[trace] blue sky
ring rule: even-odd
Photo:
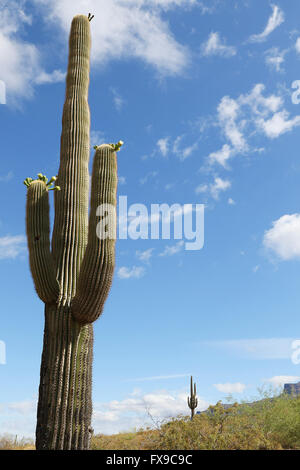
[[[188,252],[179,240],[117,240],[115,278],[103,315],[95,324],[95,345],[93,390],[95,431],[110,433],[149,423],[148,411],[157,420],[180,413],[189,414],[186,401],[191,373],[196,381],[200,410],[231,394],[238,400],[256,398],[258,388],[300,380],[300,364],[292,360],[292,342],[300,337],[298,322],[300,306],[300,164],[299,160],[300,106],[297,93],[300,77],[300,5],[298,1],[226,0],[207,1],[187,0],[29,0],[8,2],[0,0],[0,118],[1,154],[0,177],[0,274],[1,286],[0,340],[6,345],[6,364],[0,364],[0,431],[26,436],[34,434],[43,326],[43,305],[35,294],[29,269],[25,235],[25,178],[41,172],[49,176],[57,174],[69,26],[75,14],[92,12],[92,55],[89,100],[91,112],[91,145],[121,140],[125,143],[118,155],[119,196],[127,196],[128,204],[141,203],[150,209],[151,204],[205,204],[205,242],[202,250]]]

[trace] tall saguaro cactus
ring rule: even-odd
[[[26,218],[30,265],[37,293],[45,305],[45,322],[39,393],[36,435],[36,449],[88,449],[90,440],[92,407],[91,392],[93,341],[93,323],[101,313],[111,285],[114,267],[115,231],[115,218],[113,229],[114,236],[99,238],[96,233],[97,217],[96,210],[99,205],[106,204],[116,208],[117,172],[116,152],[122,143],[115,145],[109,144],[96,147],[93,166],[90,215],[88,219],[89,172],[88,174],[90,118],[88,99],[90,48],[90,17],[79,15],[73,18],[69,41],[69,56],[62,124],[60,165],[57,181],[58,186],[51,188],[54,178],[47,182],[47,178],[40,174],[35,181],[28,177],[24,182],[27,187],[27,211]],[[49,202],[49,189],[54,189],[55,216],[51,249],[50,245]]]
[[[194,412],[198,405],[198,401],[196,395],[196,384],[194,384],[194,389],[193,386],[193,380],[191,375],[190,392],[190,397],[187,398],[188,405],[191,410],[191,420],[192,420],[194,416]]]

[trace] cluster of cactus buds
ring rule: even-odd
[[[191,394],[191,396],[187,398],[188,405],[191,410],[191,419],[193,419],[194,414],[194,410],[196,409],[198,405],[198,401],[196,397],[196,385],[195,383],[193,388],[193,380],[191,375],[190,396]]]
[[[111,143],[107,145],[110,145],[115,152],[119,151],[121,147],[121,146],[125,143],[121,140],[116,143],[117,144]],[[98,149],[98,147],[96,144],[93,148],[96,150]]]
[[[57,178],[56,176],[52,176],[52,177],[49,181],[48,178],[46,176],[40,173],[37,176],[39,177],[35,180],[34,179],[29,177],[24,180],[23,183],[27,188],[30,186],[33,181],[41,181],[44,182],[47,188],[47,190],[57,190],[59,191],[61,189],[60,186],[55,186],[54,183],[55,182]]]

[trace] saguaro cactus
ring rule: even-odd
[[[191,420],[193,419],[194,415],[194,411],[197,407],[198,405],[198,401],[196,397],[196,384],[194,384],[194,390],[193,387],[193,380],[191,375],[190,393],[190,397],[187,398],[188,405],[191,410]]]
[[[36,436],[36,449],[88,449],[91,435],[91,416],[92,412],[91,389],[93,342],[93,323],[100,315],[111,285],[114,267],[115,236],[99,239],[96,233],[97,218],[95,209],[102,204],[109,204],[115,209],[117,184],[117,165],[116,152],[122,143],[102,145],[96,148],[93,166],[90,215],[88,219],[89,175],[88,171],[90,119],[88,100],[90,50],[90,18],[79,14],[72,21],[69,43],[69,55],[65,101],[63,110],[60,165],[57,181],[58,186],[51,188],[56,178],[49,181],[40,173],[35,181],[28,177],[24,182],[27,187],[27,213],[26,218],[30,265],[37,294],[45,304],[45,322],[38,405]],[[55,216],[51,250],[50,246],[49,209],[49,189],[54,189]],[[115,219],[113,233],[115,234]]]

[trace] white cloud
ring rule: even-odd
[[[163,19],[162,13],[169,9],[180,9],[188,7],[197,6],[197,2],[185,0],[160,1],[138,0],[109,0],[79,0],[75,2],[68,0],[35,0],[35,4],[43,8],[43,15],[48,23],[50,21],[62,27],[65,33],[68,34],[72,17],[80,11],[91,11],[95,16],[91,24],[93,42],[92,55],[93,64],[105,65],[108,61],[131,58],[139,59],[154,67],[160,76],[181,74],[189,64],[190,54],[189,49],[177,42],[169,27],[168,22]]]
[[[270,383],[276,387],[281,387],[286,383],[298,383],[296,382],[300,381],[300,377],[298,376],[273,376],[273,377],[269,379],[265,379],[265,381]]]
[[[48,84],[61,82],[65,80],[65,78],[66,74],[63,72],[59,70],[55,70],[51,73],[46,73],[45,71],[41,71],[38,76],[34,80],[36,84]]]
[[[56,27],[61,27],[66,37],[69,33],[72,17],[80,11],[92,11],[96,17],[91,24],[93,41],[92,56],[93,63],[102,67],[110,60],[122,60],[130,57],[139,59],[154,67],[159,76],[183,74],[190,61],[190,52],[188,48],[178,42],[170,30],[168,22],[163,19],[162,14],[165,10],[189,8],[202,6],[193,0],[173,0],[167,1],[125,0],[79,0],[75,2],[68,0],[33,0],[36,12],[40,13],[39,17],[44,19],[48,29],[50,22]],[[32,17],[25,12],[26,1],[22,0],[8,2],[4,0],[0,0],[0,79],[5,85],[8,101],[18,105],[18,98],[32,98],[35,85],[56,83],[64,80],[64,73],[59,70],[51,72],[46,72],[41,64],[45,60],[39,50],[37,45],[24,40],[20,33],[32,23]],[[119,110],[123,103],[121,96],[116,96],[114,101]]]
[[[257,265],[253,267],[252,271],[255,273],[261,268],[259,267],[261,266]]]
[[[249,107],[252,114],[262,117],[266,117],[271,113],[277,112],[283,105],[283,100],[281,96],[276,95],[272,94],[266,97],[262,95],[265,89],[265,84],[259,83],[254,85],[251,91],[247,94],[243,94],[239,96],[238,101],[241,106],[245,106]]]
[[[195,188],[195,192],[196,194],[205,193],[210,194],[210,195],[213,199],[218,200],[221,192],[223,192],[227,190],[231,187],[231,182],[228,180],[223,179],[218,176],[214,177],[214,181],[211,183],[205,183],[201,184]]]
[[[228,198],[228,201],[227,201],[229,205],[235,205],[236,203],[232,198]]]
[[[243,393],[246,387],[246,385],[238,382],[236,383],[228,383],[218,384],[214,384],[214,387],[216,387],[218,391],[225,393],[231,394],[232,393]]]
[[[300,259],[300,214],[295,213],[290,215],[284,215],[272,223],[272,228],[268,230],[264,233],[263,243],[266,248],[277,255],[281,260]]]
[[[265,60],[267,65],[272,69],[273,69],[278,72],[282,72],[283,71],[282,66],[284,62],[286,53],[287,53],[287,50],[283,50],[281,51],[276,47],[274,47],[265,52],[266,59],[265,57]]]
[[[259,133],[263,133],[268,138],[273,139],[291,130],[300,125],[300,114],[291,118],[289,113],[284,107],[284,101],[280,93],[268,95],[264,94],[265,88],[264,84],[258,83],[247,93],[239,95],[235,100],[229,96],[224,96],[219,103],[214,124],[220,128],[222,135],[227,140],[220,149],[212,152],[208,155],[206,160],[209,166],[216,164],[228,169],[228,164],[231,158],[239,154],[262,152],[264,148],[251,147],[251,138]]]
[[[241,152],[247,150],[247,145],[241,130],[236,122],[240,112],[240,105],[237,101],[233,99],[228,96],[224,96],[218,106],[218,117],[219,123],[225,135],[230,142],[234,149]]]
[[[300,54],[300,37],[298,37],[296,41],[295,46],[296,52]]]
[[[188,391],[172,391],[160,390],[144,394],[140,390],[136,390],[131,395],[122,400],[113,400],[107,403],[94,403],[93,425],[96,434],[99,432],[107,434],[116,433],[146,426],[153,427],[153,421],[159,424],[166,420],[179,415],[189,415],[190,411],[187,405],[187,401]],[[209,403],[202,399],[198,395],[198,405],[197,410],[202,411],[208,408]]]
[[[220,192],[221,192],[225,191],[231,187],[231,182],[227,180],[223,180],[223,179],[219,177],[215,177],[214,179],[214,183],[210,184],[210,187],[209,187],[212,197],[217,200],[219,197]]]
[[[139,267],[133,266],[132,268],[124,267],[120,267],[117,272],[118,277],[121,279],[127,279],[134,278],[138,279],[142,277],[145,273],[145,271],[144,267]]]
[[[182,240],[181,240],[174,245],[170,246],[166,246],[163,252],[160,253],[159,256],[171,256],[179,252],[183,249],[184,245],[184,241]]]
[[[236,48],[232,46],[228,46],[223,42],[222,41],[218,32],[211,32],[206,42],[202,44],[202,55],[207,56],[218,55],[224,57],[231,57],[235,55],[236,53]]]
[[[150,248],[150,249],[142,251],[136,251],[136,255],[140,261],[148,263],[150,260],[152,256],[152,254],[154,250],[154,248]]]
[[[21,254],[26,250],[26,239],[24,235],[11,236],[7,235],[9,236],[0,237],[0,260],[3,259],[10,259],[10,258],[14,259]]]
[[[300,125],[300,115],[298,115],[293,118],[289,119],[289,112],[285,110],[275,113],[269,120],[257,119],[257,126],[264,132],[266,136],[272,139],[279,137],[280,135],[290,131],[295,127]]]
[[[265,28],[262,33],[252,35],[249,39],[250,42],[261,42],[265,41],[270,34],[279,26],[284,22],[284,14],[282,10],[276,5],[272,5],[272,13],[268,20],[267,24]]]
[[[26,41],[21,38],[21,34],[25,28],[31,25],[32,21],[31,16],[26,14],[24,7],[25,1],[14,1],[8,2],[0,0],[0,80],[5,83],[7,102],[18,106],[18,98],[32,98],[35,84],[50,83],[60,81],[64,78],[64,74],[57,70],[51,73],[46,73],[41,65],[41,56],[36,45]]]
[[[293,338],[262,338],[260,339],[251,339],[229,340],[204,342],[206,345],[233,353],[239,357],[255,359],[266,359],[270,360],[277,359],[291,359]]]
[[[158,147],[161,153],[164,157],[167,156],[169,145],[169,137],[165,137],[158,140],[156,144]]]
[[[140,428],[153,427],[152,417],[155,423],[162,423],[164,420],[181,415],[189,416],[190,412],[187,403],[188,390],[171,391],[163,390],[155,390],[151,392],[145,393],[138,389],[134,389],[126,398],[119,400],[112,400],[108,402],[94,402],[93,407],[92,425],[96,433],[113,434]],[[23,437],[34,437],[36,421],[36,400],[14,403],[0,404],[1,410],[0,423],[1,433],[9,433]],[[198,405],[197,410],[204,411],[210,404],[198,395]],[[174,378],[177,376],[166,376],[165,379]],[[179,375],[176,377],[183,377],[186,375]],[[154,376],[153,380],[157,380]]]
[[[209,164],[213,164],[217,162],[218,163],[225,168],[227,167],[227,160],[234,154],[233,150],[228,144],[224,144],[222,148],[220,150],[210,153],[208,157]]]

